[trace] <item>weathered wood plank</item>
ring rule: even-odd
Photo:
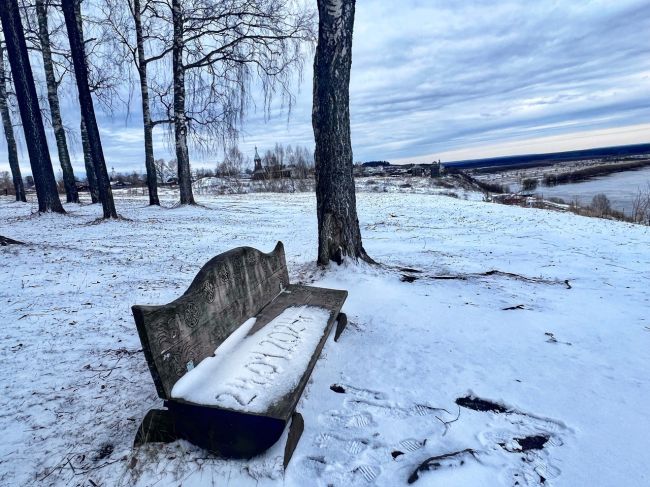
[[[334,341],[337,342],[346,327],[348,322],[346,313],[340,313],[337,317],[337,325],[335,333]]]
[[[280,291],[288,285],[288,275],[282,242],[278,242],[273,252],[266,254],[249,247],[241,247],[217,256],[204,265],[186,292],[179,298],[171,303],[161,306],[133,306],[132,309],[146,358],[159,395],[163,399],[169,398],[173,386],[180,377],[206,357],[211,356],[219,345],[248,318],[255,315],[259,310],[277,296]]]
[[[304,430],[304,421],[302,415],[296,412],[292,417],[288,436],[285,448],[283,464],[285,470],[286,470]]]
[[[170,443],[180,438],[176,433],[173,418],[170,412],[166,410],[153,409],[149,411],[143,420],[139,428],[134,441],[134,446],[139,446],[146,443],[155,442]]]

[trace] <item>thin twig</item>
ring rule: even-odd
[[[461,409],[460,411],[460,406],[458,406],[458,414],[456,418],[450,421],[445,421],[440,418],[441,417],[435,416],[443,425],[444,425],[445,429],[442,435],[444,437],[448,431],[449,427],[450,424],[455,422],[459,420]]]

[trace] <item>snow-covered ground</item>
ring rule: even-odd
[[[117,194],[118,210],[125,220],[97,223],[98,206],[67,205],[68,216],[30,214],[37,207],[0,199],[0,234],[29,243],[0,248],[0,310],[2,326],[0,356],[0,484],[8,486],[40,485],[109,486],[219,486],[406,485],[409,478],[417,485],[472,486],[649,486],[648,453],[650,430],[650,228],[556,212],[527,209],[432,195],[368,192],[357,195],[365,248],[382,266],[346,265],[321,271],[314,264],[316,249],[315,199],[312,194],[255,194],[198,198],[203,207],[147,208],[144,199]],[[186,442],[131,449],[136,429],[147,410],[160,406],[129,309],[132,304],[162,304],[180,296],[207,259],[236,246],[247,244],[269,252],[279,239],[285,243],[291,280],[350,291],[344,309],[351,322],[338,343],[329,340],[299,406],[306,428],[286,473],[280,465],[281,446],[249,462],[218,459]],[[479,411],[457,405],[456,400],[470,396],[492,401],[509,412]],[[414,474],[427,458],[465,451],[427,464]],[[172,206],[175,196],[165,192],[165,205]],[[520,451],[532,442],[543,448]]]

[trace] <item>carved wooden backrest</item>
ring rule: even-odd
[[[217,347],[238,327],[276,297],[283,287],[290,284],[282,242],[278,242],[274,250],[269,255],[250,247],[240,247],[216,256],[203,266],[187,290],[181,297],[166,305],[158,306],[148,306],[134,305],[132,309],[146,358],[159,396],[164,399],[169,398],[174,385],[179,378],[205,358],[212,355]]]

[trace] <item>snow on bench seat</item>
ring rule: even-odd
[[[263,413],[297,387],[326,329],[330,315],[329,310],[313,306],[290,306],[260,329],[254,330],[256,318],[249,319],[219,346],[213,357],[208,357],[182,377],[173,387],[171,397],[193,403],[252,413]]]

